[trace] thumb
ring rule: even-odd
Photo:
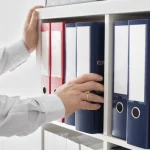
[[[36,11],[35,10],[32,14],[31,22],[30,23],[29,28],[33,30],[36,30],[37,29],[38,19],[38,12]]]

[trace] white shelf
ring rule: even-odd
[[[91,16],[98,16],[108,14],[119,14],[143,12],[149,12],[150,10],[150,0],[107,0],[103,1],[99,1],[86,3],[76,4],[62,6],[50,7],[37,10],[40,12],[39,15],[40,19],[52,19],[76,17]]]
[[[146,149],[142,149],[128,144],[127,143],[126,141],[115,138],[115,137],[103,135],[104,134],[89,134],[82,132],[76,130],[74,126],[71,126],[64,123],[58,122],[52,122],[51,124],[64,128],[68,129],[68,130],[83,134],[83,135],[87,135],[91,137],[96,138],[100,140],[102,140],[106,142],[106,141],[112,144],[118,145],[129,149],[136,150],[144,150]]]
[[[112,146],[112,144],[124,147],[129,149],[136,150],[145,150],[140,148],[127,144],[127,142],[110,136],[112,132],[112,75],[113,67],[112,69],[113,57],[113,25],[114,21],[128,19],[146,18],[150,16],[150,0],[104,0],[106,1],[101,1],[70,5],[53,7],[38,9],[39,13],[39,25],[38,29],[39,33],[39,40],[37,50],[37,68],[39,77],[39,81],[41,77],[40,67],[41,59],[41,36],[40,23],[45,22],[52,20],[56,20],[64,21],[68,19],[71,19],[71,21],[75,18],[79,19],[79,17],[82,22],[83,17],[90,19],[95,19],[95,17],[99,20],[104,19],[105,23],[105,78],[105,82],[104,109],[104,134],[89,134],[78,131],[75,130],[75,127],[67,125],[63,123],[57,122],[55,122],[51,123],[55,126],[58,126],[77,133],[85,134],[94,138],[96,138],[104,141],[104,150],[109,150]],[[42,144],[44,140],[42,136]],[[41,150],[44,150],[43,145]],[[131,14],[133,13],[134,15]],[[44,131],[44,126],[43,129]]]

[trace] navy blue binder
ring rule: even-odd
[[[88,73],[95,73],[100,75],[104,77],[104,23],[102,22],[85,22],[83,23],[78,23],[76,24],[77,28],[77,76]],[[102,133],[103,131],[103,104],[101,104],[101,108],[99,110],[95,111],[84,110],[80,110],[75,113],[75,125],[77,130],[88,133],[93,134],[98,133]],[[100,93],[95,91],[91,91],[94,93],[103,97],[104,93]],[[100,83],[104,84],[104,81]]]
[[[65,118],[65,123],[69,125],[75,126],[75,113],[74,113],[69,116]]]
[[[129,21],[129,85],[129,93],[128,108],[127,117],[128,115],[127,126],[127,143],[133,145],[143,148],[148,149],[150,149],[150,20],[142,19],[144,20],[133,20]]]
[[[113,96],[112,103],[112,135],[115,137],[125,140],[126,138],[126,125],[127,111],[128,91],[128,29],[129,31],[128,25],[128,21],[117,21],[115,22],[114,23],[114,52],[113,67],[113,89],[112,98]]]
[[[65,82],[68,82],[76,78],[76,24],[74,23],[67,23],[66,26],[65,31],[66,35],[65,39],[66,49],[66,57],[65,55],[66,61],[66,65],[65,69],[66,67],[65,74]],[[71,125],[75,126],[75,113],[73,113],[73,114],[65,118],[65,123]]]

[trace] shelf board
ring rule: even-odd
[[[74,126],[67,125],[67,124],[55,121],[56,122],[52,122],[51,124],[64,128],[68,129],[68,130],[83,134],[83,135],[87,135],[94,138],[101,140],[106,141],[109,143],[121,146],[129,149],[136,150],[146,150],[144,149],[143,149],[127,144],[127,142],[123,140],[110,136],[108,136],[101,134],[90,134],[79,131],[76,130]]]
[[[102,16],[106,14],[124,14],[131,13],[146,12],[150,12],[150,0],[128,0],[106,0],[104,1],[99,1],[84,3],[68,5],[52,7],[42,8],[43,9],[38,9],[39,13],[39,18],[42,19],[52,19],[69,18],[77,17],[96,16]]]

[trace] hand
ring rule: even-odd
[[[94,90],[95,91],[99,91],[103,92],[104,90],[104,88],[102,84],[96,83],[101,81],[104,79],[100,76],[95,74],[87,74],[82,76],[81,76],[74,80],[70,82],[63,85],[59,88],[57,90],[55,93],[62,101],[64,105],[66,112],[66,114],[64,115],[68,116],[72,114],[74,112],[81,109],[86,110],[96,110],[100,108],[100,105],[98,104],[93,104],[89,102],[92,102],[103,103],[104,101],[103,97],[101,97],[91,93],[90,92],[87,98],[87,92],[90,91]],[[88,102],[87,100],[88,98]]]
[[[23,35],[23,39],[24,43],[29,51],[30,52],[32,52],[35,48],[37,44],[38,40],[38,31],[37,33],[38,27],[38,11],[37,13],[36,9],[44,7],[42,6],[36,6],[32,8],[29,12],[27,18],[25,22]]]

